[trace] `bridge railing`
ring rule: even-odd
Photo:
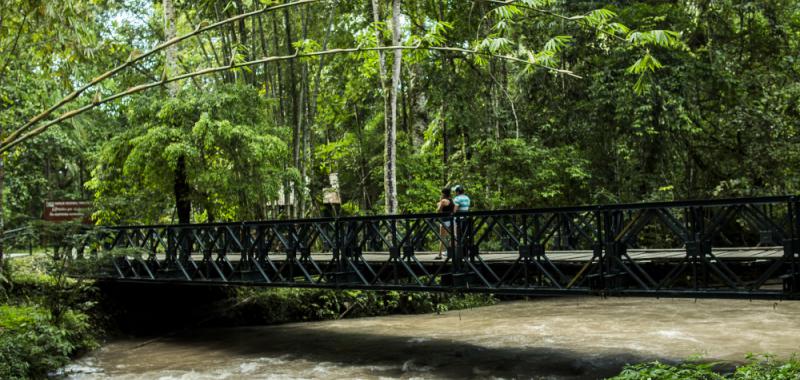
[[[601,294],[708,297],[799,298],[800,269],[798,199],[792,196],[699,201],[671,202],[472,212],[452,215],[426,214],[352,217],[208,224],[104,227],[90,238],[77,239],[75,252],[86,257],[104,257],[103,252],[112,254],[104,276],[127,281],[163,281],[228,283],[275,286],[424,290],[455,290],[529,294]],[[433,259],[440,249],[447,254],[444,260]]]

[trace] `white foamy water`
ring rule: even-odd
[[[447,378],[500,379],[523,378],[558,379],[594,379],[616,374],[625,363],[653,360],[677,361],[696,356],[715,361],[742,361],[748,353],[771,353],[783,358],[800,352],[800,302],[782,302],[722,300],[572,298],[506,303],[494,306],[434,315],[395,316],[272,326],[197,330],[156,340],[122,340],[111,342],[66,369],[72,379],[353,379],[424,379]]]

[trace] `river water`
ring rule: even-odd
[[[434,378],[457,379],[539,378],[548,379],[594,379],[617,374],[625,363],[653,360],[679,361],[696,355],[708,360],[731,362],[742,361],[748,353],[769,353],[785,358],[800,350],[800,302],[610,298],[559,298],[521,302],[508,302],[493,306],[439,314],[394,316],[256,327],[197,329],[154,339],[114,340],[67,368],[72,379],[314,379],[379,379],[384,378],[423,379]]]

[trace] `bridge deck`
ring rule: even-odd
[[[767,247],[736,247],[716,248],[712,249],[712,253],[716,258],[726,261],[763,261],[781,258],[784,254],[784,248],[777,246]],[[652,248],[648,249],[628,249],[627,253],[631,259],[639,263],[654,262],[678,262],[686,257],[686,250],[682,248]],[[546,252],[547,257],[553,262],[570,263],[584,263],[590,261],[594,254],[592,250],[555,250]],[[519,256],[519,252],[513,251],[484,251],[479,253],[483,260],[489,262],[514,262]],[[389,256],[389,251],[365,251],[363,255],[364,260],[370,263],[378,263],[385,262]],[[431,264],[440,263],[441,259],[435,259],[439,252],[425,251],[418,251],[413,254],[422,263]],[[331,260],[333,256],[331,252],[315,252],[310,255],[316,261],[323,262]],[[281,252],[274,252],[269,256],[278,263],[284,259],[285,254]],[[228,260],[237,261],[240,253],[236,252],[227,252]],[[191,257],[196,260],[201,260],[204,256],[200,254],[195,254]]]
[[[784,253],[784,247],[746,247],[714,248],[711,253],[719,259],[728,260],[743,260],[748,261],[774,259],[782,257]],[[630,257],[638,262],[655,261],[679,261],[686,257],[686,249],[679,248],[677,249],[629,249],[627,252]],[[559,250],[557,251],[547,251],[546,254],[551,261],[558,262],[587,262],[591,260],[594,253],[590,250]],[[486,261],[500,261],[509,262],[514,261],[519,257],[519,253],[515,251],[485,251],[480,253],[482,259]],[[385,261],[388,256],[388,252],[381,252],[367,251],[362,256],[369,262],[378,262]],[[421,251],[414,254],[422,262],[436,262],[441,260],[435,260],[438,252]],[[316,260],[328,260],[332,257],[331,253],[315,253],[311,256]]]

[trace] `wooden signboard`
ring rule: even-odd
[[[57,201],[46,201],[42,219],[53,222],[75,221],[79,220],[85,223],[91,223],[90,216],[92,203],[88,201],[59,200]]]

